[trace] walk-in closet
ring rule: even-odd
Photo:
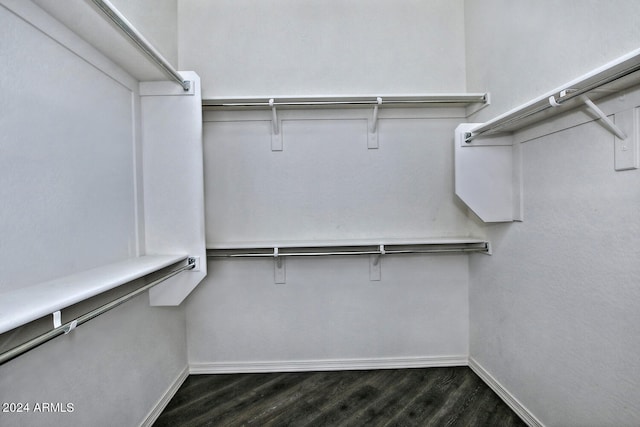
[[[638,1],[373,0],[0,0],[0,426],[128,426],[183,425],[503,425],[609,427],[640,426],[640,34]],[[203,414],[174,414],[190,398]],[[220,405],[209,411],[228,418],[207,418],[207,398]],[[229,416],[227,399],[244,399]],[[360,375],[361,386],[344,384]],[[308,404],[294,407],[294,397]]]

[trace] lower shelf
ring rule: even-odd
[[[72,305],[147,275],[181,261],[187,259],[187,255],[150,255],[130,259],[45,282],[0,294],[0,334],[21,326]]]

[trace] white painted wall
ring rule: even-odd
[[[471,118],[470,122],[482,122],[555,88],[638,47],[640,38],[640,28],[633,19],[640,13],[640,3],[632,0],[614,0],[605,2],[597,0],[565,1],[544,0],[532,2],[515,2],[507,0],[464,0],[465,25],[467,85],[468,92],[492,92],[492,105]]]
[[[0,293],[132,257],[139,254],[138,215],[137,173],[138,119],[137,82],[30,2],[3,0],[0,4],[0,56],[4,65],[0,81],[0,193],[2,204],[0,211]],[[0,367],[0,402],[41,403],[74,403],[74,412],[63,414],[0,414],[0,424],[4,426],[136,425],[143,421],[151,409],[186,367],[185,318],[183,309],[149,308],[147,296],[142,296]],[[0,337],[3,346],[12,339],[12,332]],[[14,14],[7,7],[19,12],[30,24]]]
[[[388,109],[380,113],[378,124],[378,149],[367,149],[369,109],[318,111],[284,111],[279,114],[283,151],[271,151],[271,112],[248,113],[210,112],[205,115],[205,191],[206,195],[207,243],[271,241],[295,241],[466,236],[474,231],[465,210],[453,194],[453,164],[452,131],[464,116],[463,109]]]
[[[56,427],[77,426],[136,426],[142,423],[179,376],[185,372],[186,364],[185,315],[182,307],[161,308],[149,306],[148,295],[142,295],[77,328],[70,334],[59,337],[5,364],[0,367],[0,401],[30,403],[30,413],[1,413],[0,420],[2,426]],[[73,403],[73,413],[34,413],[35,403]]]
[[[371,110],[285,111],[280,115],[283,151],[271,151],[271,125],[269,112],[244,113],[212,112],[205,115],[205,186],[208,243],[268,242],[454,236],[468,236],[477,230],[453,194],[453,129],[463,116],[463,109],[432,109],[384,110],[378,124],[379,149],[367,149],[368,120]],[[463,364],[467,353],[467,255],[437,256],[384,257],[381,282],[369,281],[369,257],[286,259],[286,284],[275,285],[273,260],[211,261],[209,275],[187,302],[190,363],[207,372],[234,367],[239,370],[265,366],[285,368],[293,365],[313,369],[335,360],[335,367],[349,366],[353,360],[402,365],[404,359],[417,358],[424,366],[444,360]]]
[[[369,257],[296,258],[286,260],[287,284],[274,284],[274,266],[272,260],[257,259],[216,261],[210,262],[208,276],[187,301],[187,323],[190,366],[202,372],[298,369],[306,370],[321,369],[328,365],[335,369],[354,368],[354,364],[370,367],[402,366],[413,363],[418,365],[463,364],[466,357],[468,341],[467,282],[468,256],[449,255],[445,256],[387,256],[382,261],[382,281],[369,281]]]
[[[278,111],[284,151],[271,151],[271,116],[269,112],[212,112],[205,115],[205,188],[207,243],[261,241],[362,239],[366,238],[466,236],[476,231],[453,194],[453,129],[464,117],[464,109],[426,109],[392,110],[381,108],[379,124],[379,149],[367,150],[369,109],[346,110]],[[461,364],[467,351],[467,256],[436,257],[385,258],[380,283],[369,281],[368,257],[287,260],[287,284],[275,285],[271,260],[211,261],[208,277],[187,301],[190,362],[212,372],[229,366],[247,370],[247,366],[305,366],[310,369],[329,360],[347,363],[351,360],[396,361],[417,357],[425,365],[441,358]],[[420,93],[465,91],[463,13],[461,1],[331,1],[300,2],[210,1],[179,1],[179,34],[180,68],[195,68],[202,77],[203,96],[260,96],[282,94]]]
[[[524,222],[486,227],[495,255],[470,258],[470,355],[546,426],[634,426],[640,424],[640,364],[637,356],[640,346],[635,326],[640,320],[636,303],[640,297],[639,242],[640,171],[615,172],[613,168],[613,136],[593,121],[573,128],[575,119],[581,121],[585,114],[578,112],[516,134],[517,141],[523,141]],[[529,4],[500,1],[466,1],[468,78],[470,91],[491,88],[493,105],[479,116],[488,118],[542,93],[617,56],[638,47],[640,36],[636,20],[639,5],[634,1],[598,2],[538,2]],[[608,114],[640,104],[640,92],[625,94],[625,101],[615,98],[601,104]]]
[[[1,123],[2,153],[0,157],[0,196],[3,206],[0,212],[1,241],[0,258],[13,261],[0,263],[0,290],[5,291],[129,258],[137,254],[135,180],[133,95],[131,90],[90,66],[81,58],[68,52],[66,48],[38,31],[3,7],[0,11],[3,31],[0,47],[5,66],[0,81],[2,85]]]
[[[307,1],[285,0],[265,1],[247,0],[182,0],[178,2],[179,14],[179,68],[196,70],[203,80],[203,98],[218,96],[327,95],[331,94],[465,92],[464,17],[463,0],[395,0]]]

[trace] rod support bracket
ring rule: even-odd
[[[189,256],[187,259],[187,265],[192,267],[188,270],[195,272],[200,271],[200,257],[198,256]]]
[[[603,111],[586,96],[582,96],[581,99],[586,105],[588,109],[594,113],[600,120],[600,124],[621,140],[626,140],[627,136]]]
[[[379,149],[378,138],[378,132],[377,127],[379,107],[382,105],[383,101],[381,97],[376,97],[376,103],[374,106],[372,116],[368,123],[368,149]]]
[[[472,141],[472,135],[474,135],[470,132],[465,132],[464,135],[464,141],[466,144],[470,144]]]
[[[285,258],[280,256],[278,247],[274,247],[273,255],[274,263],[274,280],[275,284],[286,284],[286,269]]]
[[[279,122],[274,98],[270,98],[268,102],[272,112],[272,124],[271,147],[271,151],[283,151],[282,136],[280,130]]]
[[[53,327],[56,328],[60,327],[62,323],[61,322],[61,311],[59,310],[57,311],[52,313],[53,319]]]
[[[373,254],[369,256],[369,271],[370,281],[381,281],[381,254]]]
[[[65,326],[64,327],[64,333],[65,335],[68,334],[75,329],[78,325],[77,319],[75,320],[74,320]]]

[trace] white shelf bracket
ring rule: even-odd
[[[368,149],[375,149],[379,148],[378,141],[378,134],[377,127],[379,106],[382,105],[383,101],[381,97],[377,97],[377,102],[374,106],[372,117],[368,124]]]
[[[591,112],[592,112],[601,120],[600,123],[608,130],[620,140],[625,140],[627,136],[597,105],[586,96],[581,96],[580,98]],[[549,97],[549,102],[552,107],[557,107],[561,105],[560,102],[559,104],[553,95]],[[566,96],[569,91],[563,91],[560,93],[560,97]]]
[[[373,254],[369,256],[369,265],[370,281],[381,281],[381,256],[385,254],[385,250],[384,245],[381,244],[379,247],[379,254]]]
[[[283,149],[282,140],[278,118],[275,103],[275,101],[272,97],[269,101],[269,105],[271,109],[272,113],[272,128],[271,147],[272,151],[282,151]]]
[[[61,311],[57,311],[52,313],[53,319],[53,328],[57,328],[61,326]]]
[[[627,137],[625,133],[610,119],[606,115],[602,110],[598,107],[587,97],[583,97],[582,99],[589,109],[598,116],[601,120],[602,125],[615,135],[618,139],[625,140]]]
[[[286,284],[286,270],[285,259],[279,255],[279,248],[275,247],[273,252],[274,262],[274,280],[276,284]]]

